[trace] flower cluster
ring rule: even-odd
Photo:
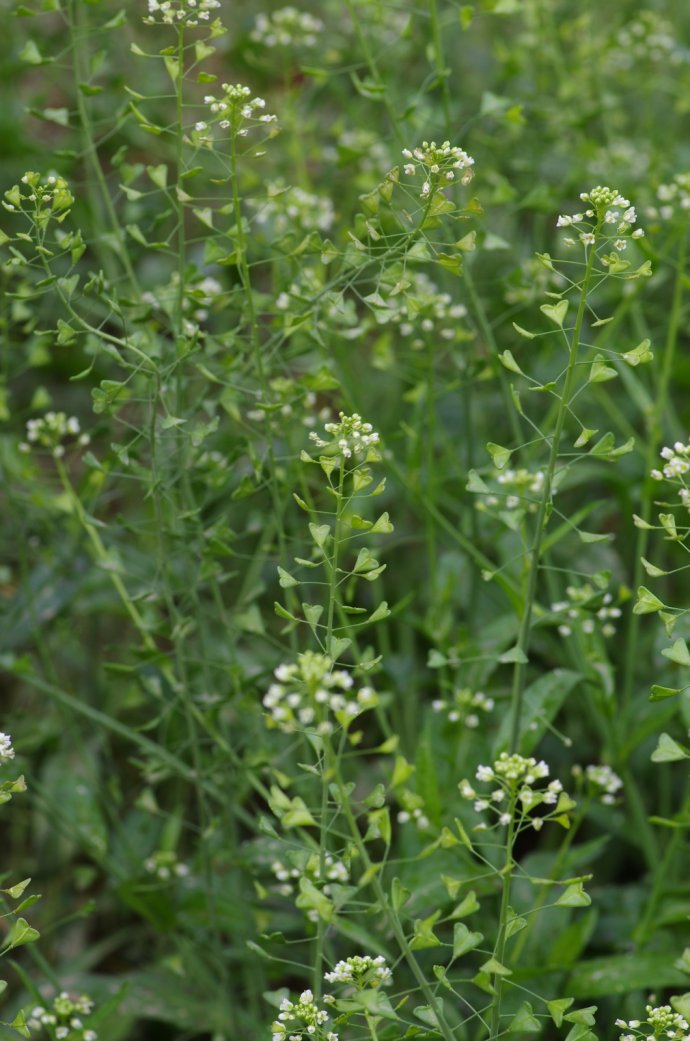
[[[204,96],[204,102],[210,110],[210,122],[217,122],[221,129],[231,128],[240,136],[246,136],[250,129],[264,125],[274,124],[278,121],[275,115],[265,113],[266,101],[258,96],[253,97],[250,88],[244,85],[223,83],[221,98],[211,94]],[[200,143],[209,143],[212,139],[208,134],[209,124],[205,121],[200,121],[195,124],[196,140]]]
[[[598,229],[602,238],[607,241],[612,241],[615,250],[621,252],[627,248],[627,238],[639,239],[645,235],[642,228],[631,230],[637,219],[635,207],[615,189],[603,186],[599,186],[580,194],[580,199],[590,206],[584,211],[569,215],[560,215],[557,220],[557,227],[577,228],[579,241],[586,247],[595,245]],[[565,238],[565,242],[570,245],[574,244],[573,238]],[[614,225],[616,230],[608,231]]]
[[[374,988],[392,983],[392,971],[387,967],[383,956],[372,957],[368,955],[361,956],[357,955],[340,961],[335,966],[333,971],[325,974],[324,979],[330,983],[342,983],[353,984],[357,990],[362,990],[368,987]]]
[[[423,141],[421,146],[411,150],[406,148],[401,152],[408,161],[403,168],[406,175],[415,176],[419,168],[424,179],[420,194],[423,199],[441,191],[456,179],[456,171],[463,171],[460,177],[460,183],[465,186],[472,179],[474,159],[459,147],[450,145],[448,140],[437,146],[435,141],[429,142]]]
[[[637,1041],[642,1038],[646,1041],[652,1041],[656,1038],[672,1039],[672,1041],[687,1041],[690,1031],[690,1027],[684,1016],[676,1012],[668,1005],[656,1007],[647,1004],[646,1009],[646,1019],[641,1021],[634,1019],[627,1021],[620,1019],[616,1020],[616,1026],[627,1031],[620,1035],[620,1041]]]
[[[363,686],[355,692],[355,683],[350,673],[343,670],[333,670],[333,660],[325,655],[308,651],[298,657],[297,663],[281,664],[274,672],[277,682],[271,684],[263,699],[263,705],[268,711],[268,726],[277,727],[287,734],[302,728],[314,725],[320,733],[331,733],[334,725],[327,717],[329,710],[341,726],[347,726],[356,716],[378,704],[377,695],[371,686]]]
[[[480,723],[480,717],[477,710],[489,714],[494,708],[494,700],[481,691],[473,692],[470,688],[455,689],[450,699],[435,699],[432,703],[432,710],[437,713],[443,713],[449,723],[459,723],[471,729],[477,728]]]
[[[262,13],[256,16],[254,28],[250,34],[251,40],[268,48],[296,46],[313,47],[318,43],[318,38],[324,27],[320,20],[307,12],[301,11],[290,5],[276,11],[269,15]]]
[[[147,0],[148,14],[143,20],[145,24],[157,24],[182,25],[190,27],[196,27],[210,21],[212,11],[219,9],[221,5],[220,0]]]
[[[312,391],[305,391],[295,380],[282,376],[271,380],[269,385],[271,394],[270,400],[264,401],[261,391],[257,393],[256,407],[247,411],[247,418],[254,422],[260,422],[274,416],[284,431],[286,419],[296,416],[295,404],[299,404],[302,424],[307,427],[313,427],[319,419],[323,422],[329,421],[332,411],[327,405],[317,409],[318,395]]]
[[[662,470],[655,469],[651,470],[651,477],[658,481],[665,479],[680,484],[679,496],[683,505],[690,510],[690,490],[685,483],[685,476],[690,469],[690,442],[685,444],[677,440],[672,447],[665,446],[660,453],[665,462]]]
[[[298,1002],[294,1003],[285,997],[281,1002],[279,1014],[276,1021],[272,1024],[272,1041],[322,1041],[339,1041],[337,1034],[331,1031],[325,1033],[319,1029],[329,1020],[328,1012],[318,1008],[311,990],[304,990],[301,995]],[[325,994],[324,1001],[329,998]]]
[[[158,850],[144,861],[144,866],[147,872],[156,875],[157,878],[163,881],[167,881],[173,877],[186,877],[190,872],[188,865],[179,862],[176,853],[173,851]]]
[[[421,350],[430,342],[436,348],[439,340],[450,342],[467,339],[469,335],[467,329],[458,322],[467,315],[467,308],[463,303],[455,302],[450,293],[440,291],[437,285],[423,272],[406,272],[397,279],[397,269],[390,283],[392,294],[374,304],[367,300],[372,308],[376,322],[380,325],[391,323],[396,325],[401,336],[407,338],[412,349]],[[404,294],[399,291],[401,280],[406,286]]]
[[[210,312],[219,310],[225,298],[225,290],[219,281],[211,276],[198,277],[186,276],[182,298],[183,322],[183,332],[190,337],[197,336],[200,332],[200,324],[208,319]],[[156,312],[160,312],[171,317],[176,315],[180,298],[179,285],[180,281],[178,272],[173,272],[168,283],[142,293],[141,300]]]
[[[330,440],[322,438],[314,431],[310,432],[309,437],[318,448],[329,449],[335,449],[335,454],[345,459],[361,456],[370,457],[370,450],[379,443],[379,434],[374,431],[371,424],[363,421],[357,413],[347,416],[340,411],[339,422],[327,422],[324,427],[325,432],[330,435]]]
[[[671,220],[677,208],[686,213],[690,210],[690,172],[675,174],[671,182],[658,185],[657,198],[661,205],[647,208],[646,214],[651,218],[660,218],[664,220]]]
[[[97,1035],[95,1031],[84,1027],[81,1016],[89,1016],[95,1004],[88,996],[82,995],[72,999],[68,993],[63,991],[55,997],[50,1008],[37,1006],[32,1009],[27,1020],[27,1026],[32,1030],[39,1030],[44,1027],[48,1028],[53,1036],[59,1040],[70,1037],[70,1041],[97,1041]]]
[[[291,896],[294,891],[294,885],[303,877],[316,884],[322,882],[320,853],[313,852],[298,866],[289,866],[279,859],[275,859],[271,864],[271,870],[280,884],[279,891],[282,896]],[[322,887],[323,893],[328,896],[331,891],[330,882],[347,883],[350,877],[348,868],[344,862],[327,851],[324,855],[324,875],[325,881]],[[318,919],[317,913],[310,911],[307,917]]]
[[[642,62],[658,63],[662,62],[677,65],[688,61],[688,52],[680,46],[672,25],[668,20],[651,10],[644,10],[617,32],[614,42],[607,55],[607,60],[613,71],[639,69]]]
[[[74,202],[74,198],[65,179],[58,175],[50,174],[45,177],[34,171],[27,171],[21,178],[21,183],[10,188],[5,194],[4,208],[11,212],[20,211],[31,212],[34,219],[44,226],[52,216],[60,223],[66,218]]]
[[[584,779],[592,796],[597,797],[604,805],[615,805],[617,794],[623,786],[623,780],[607,765],[590,764],[584,770],[578,765],[573,766],[572,773],[577,780]]]
[[[403,808],[397,814],[397,820],[401,825],[410,822],[414,823],[419,831],[426,831],[430,826],[430,822],[424,811],[424,800],[420,795],[406,788],[400,788],[395,790],[397,799]]]
[[[474,803],[474,811],[480,813],[490,811],[496,818],[494,825],[508,825],[516,816],[518,828],[530,825],[539,832],[545,821],[556,819],[562,823],[565,815],[574,805],[563,789],[561,782],[557,780],[542,784],[549,776],[549,767],[545,762],[515,754],[504,753],[490,766],[481,764],[476,771],[476,780],[496,786],[488,796],[479,796],[468,780],[464,778],[458,786],[462,797]],[[551,807],[541,816],[529,816],[538,806]],[[483,822],[474,830],[486,830],[488,826]]]
[[[540,469],[533,473],[525,468],[496,470],[490,477],[499,487],[496,492],[479,498],[476,505],[479,511],[497,507],[511,511],[519,509],[535,512],[538,506],[544,483],[544,472]]]
[[[4,764],[15,757],[15,752],[12,743],[10,735],[0,731],[0,765]]]
[[[568,586],[566,590],[567,600],[554,602],[551,606],[552,613],[565,617],[558,627],[558,633],[563,636],[570,636],[576,627],[587,635],[594,633],[597,627],[597,623],[601,623],[601,633],[605,638],[615,635],[616,629],[612,621],[621,617],[621,609],[612,605],[612,594],[606,593],[602,596],[588,582],[579,587]]]
[[[77,417],[69,417],[63,412],[48,411],[44,417],[28,420],[27,425],[27,441],[20,444],[20,451],[29,452],[34,444],[50,449],[55,458],[61,458],[65,453],[64,439],[76,438],[76,443],[81,446],[87,446],[90,441],[89,435],[80,432],[80,424]]]
[[[335,215],[333,203],[330,198],[309,192],[297,186],[287,187],[280,181],[268,185],[267,191],[268,197],[266,201],[251,200],[251,205],[255,212],[254,223],[260,225],[270,225],[273,235],[281,235],[291,230],[306,232],[314,230],[328,232],[332,226]]]

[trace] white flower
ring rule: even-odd
[[[0,765],[4,764],[15,757],[15,752],[13,748],[10,736],[6,733],[0,732]]]

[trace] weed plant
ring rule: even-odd
[[[690,18],[682,4],[533,0],[307,1],[300,7],[217,0],[6,0],[2,51],[0,272],[2,535],[1,923],[0,1036],[77,1040],[481,1041],[690,1039],[690,890],[688,882],[690,663],[687,583],[690,487],[685,336],[688,291]]]

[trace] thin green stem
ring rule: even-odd
[[[515,865],[513,858],[513,846],[515,835],[515,815],[517,800],[515,793],[508,811],[510,818],[510,822],[507,827],[506,842],[506,857],[504,866],[501,872],[502,880],[502,886],[497,935],[494,951],[494,958],[502,965],[504,964],[507,935],[506,936],[512,884],[512,875]],[[494,995],[491,1006],[490,1019],[490,1037],[492,1041],[500,1035],[500,1026],[503,990],[503,977],[500,973],[496,973],[493,978]]]
[[[345,500],[343,495],[345,478],[345,458],[341,457],[336,497],[336,506],[335,523],[332,538],[332,553],[328,565],[328,600],[325,645],[326,653],[330,655],[334,632],[335,606],[339,606],[338,587],[338,565],[340,549],[340,537],[342,516],[345,505]],[[326,839],[328,831],[327,813],[329,788],[328,767],[323,758],[321,776],[321,808],[319,854],[320,860],[320,878],[326,879]],[[320,997],[322,988],[324,948],[326,924],[320,916],[317,923],[313,972],[313,988],[317,1001]]]
[[[72,69],[76,102],[82,134],[83,149],[86,162],[92,174],[92,178],[87,178],[87,190],[91,195],[94,217],[98,221],[102,210],[110,227],[110,232],[118,246],[117,255],[133,290],[139,292],[138,280],[125,245],[125,238],[112,201],[112,193],[109,187],[98,155],[93,124],[82,86],[88,82],[88,59],[85,53],[84,42],[87,35],[87,27],[84,23],[88,8],[81,0],[69,0],[69,16],[73,47],[73,58]],[[112,274],[112,264],[108,247],[103,252],[104,267]],[[101,234],[93,237],[95,249],[100,247]]]
[[[145,622],[133,602],[117,570],[118,566],[106,549],[96,529],[89,519],[69,476],[67,469],[61,459],[55,458],[57,472],[71,508],[89,539],[97,562],[108,575],[112,584],[128,615],[141,637],[145,647],[149,650],[156,650],[156,644],[147,629]]]
[[[663,423],[667,408],[668,395],[683,309],[683,293],[686,276],[686,264],[688,228],[684,227],[679,246],[671,307],[664,346],[659,380],[652,412],[648,419],[640,517],[646,526],[651,518],[655,484],[649,474],[656,463],[663,434]],[[636,671],[639,659],[639,636],[641,616],[630,612],[629,617],[622,694],[622,704],[624,709],[630,705]],[[643,579],[642,558],[646,555],[649,539],[649,529],[645,526],[636,529],[635,555],[632,585],[633,590],[637,590]]]
[[[595,242],[588,251],[584,276],[581,284],[578,308],[569,346],[569,359],[562,393],[559,400],[542,494],[537,515],[533,540],[528,559],[529,568],[527,590],[521,618],[516,646],[516,662],[514,670],[511,697],[511,727],[510,748],[511,752],[517,749],[519,741],[523,698],[525,689],[533,610],[536,599],[541,550],[549,513],[561,439],[573,389],[582,331],[596,251],[596,246],[602,219],[598,219],[595,232]]]
[[[377,902],[386,921],[397,942],[402,955],[415,978],[426,1003],[433,1011],[439,1031],[444,1041],[455,1041],[453,1032],[445,1018],[441,1004],[420,967],[415,957],[398,916],[390,902],[379,877],[379,865],[372,862],[362,836],[350,802],[350,796],[341,774],[339,762],[333,752],[330,741],[327,736],[324,741],[324,754],[328,773],[333,779],[338,791],[340,808],[344,816],[361,861],[363,872],[370,880]]]
[[[449,134],[451,121],[450,102],[450,93],[448,84],[449,70],[446,69],[443,51],[442,34],[437,5],[437,0],[429,0],[429,11],[432,33],[432,42],[436,71],[441,92],[441,100],[446,130]]]

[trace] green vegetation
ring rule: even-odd
[[[669,2],[594,4],[591,0],[325,1],[298,7],[224,0],[7,0],[1,46],[0,463],[2,478],[0,797],[0,1036],[73,1041],[485,1041],[690,1039],[689,830],[690,625],[685,553],[690,549],[690,369],[684,349],[688,299],[690,11]]]

